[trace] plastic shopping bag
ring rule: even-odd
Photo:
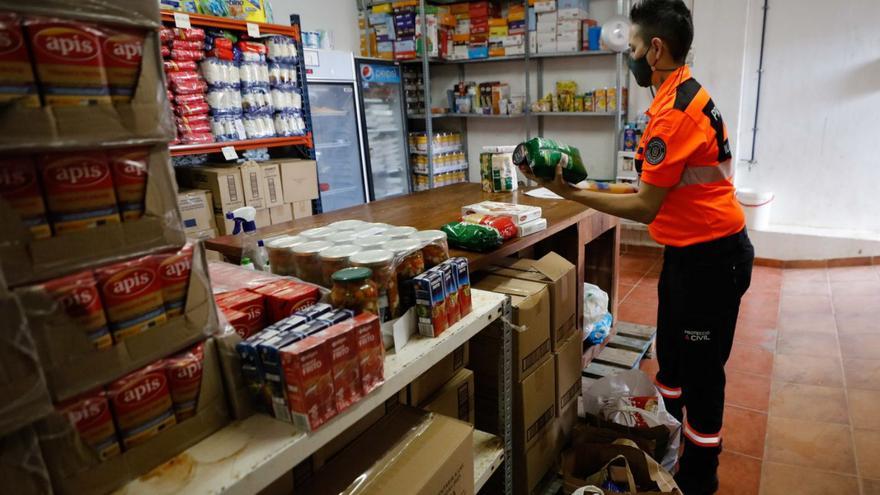
[[[591,325],[601,320],[608,312],[609,295],[597,286],[589,283],[584,283],[583,310],[584,324],[586,329],[588,324]]]
[[[672,471],[675,464],[680,443],[681,423],[667,412],[662,398],[649,378],[638,369],[621,372],[613,376],[602,378],[583,390],[583,400],[585,412],[605,421],[638,429],[665,426],[669,431],[669,442],[660,464],[666,469]]]

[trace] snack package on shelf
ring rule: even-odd
[[[0,31],[11,47],[0,58],[5,69],[0,77],[0,101],[8,105],[0,119],[0,149],[50,149],[76,145],[83,148],[98,146],[108,142],[166,142],[174,136],[174,124],[168,111],[168,101],[162,82],[162,64],[159,54],[159,15],[157,5],[127,0],[111,3],[82,5],[77,2],[55,1],[50,9],[39,2],[13,2],[5,0],[0,3]]]
[[[8,284],[14,286],[57,277],[102,260],[124,259],[127,253],[137,253],[183,245],[185,241],[167,149],[162,145],[149,146],[13,154],[0,159],[0,175],[15,178],[15,182],[0,184],[0,216],[7,227],[0,236],[0,263]]]
[[[542,217],[541,207],[491,201],[484,201],[479,203],[463,206],[461,210],[462,216],[473,214],[477,214],[508,217],[512,219],[515,224],[519,225]]]
[[[229,421],[215,339],[209,338],[171,354],[160,357],[127,374],[57,403],[56,410],[35,425],[56,493],[109,493],[132,479],[142,475],[224,426]]]
[[[203,248],[199,245],[128,259],[83,270],[67,276],[16,290],[35,341],[49,389],[54,399],[63,400],[105,384],[216,332],[219,326],[211,297]]]

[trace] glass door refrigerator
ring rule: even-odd
[[[368,185],[371,199],[375,200],[407,194],[412,190],[408,170],[407,134],[402,75],[399,64],[391,61],[362,58],[355,58],[355,69],[358,80],[358,91],[362,113],[361,127],[365,130],[363,134]]]
[[[364,146],[361,129],[361,109],[358,98],[353,56],[351,52],[324,50],[302,50],[306,70],[320,192],[321,210],[327,212],[364,204],[368,199],[366,186],[367,178],[363,158]]]

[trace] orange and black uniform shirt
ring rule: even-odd
[[[726,237],[742,230],[745,225],[744,214],[735,197],[730,147],[722,117],[706,90],[692,77],[688,66],[683,66],[671,74],[659,89],[647,114],[650,119],[637,150],[635,158],[637,168],[641,167],[641,181],[655,186],[670,188],[655,219],[649,226],[649,232],[657,243],[670,246],[682,247]]]

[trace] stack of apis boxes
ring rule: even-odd
[[[242,164],[222,164],[192,167],[176,167],[177,181],[185,188],[177,195],[187,236],[191,238],[202,239],[231,234],[234,223],[224,215],[244,206],[252,206],[257,210],[256,223],[258,228],[282,223],[312,215],[312,200],[318,198],[318,187],[316,165],[314,160],[278,159],[266,162],[249,161]]]
[[[177,188],[166,144],[175,137],[162,77],[158,35],[160,15],[157,2],[121,0],[107,4],[74,2],[15,2],[0,0],[0,35],[9,45],[0,58],[0,96],[4,109],[0,118],[0,317],[5,329],[0,334],[0,417],[0,472],[6,493],[107,493],[162,463],[229,422],[213,335],[219,328],[201,245],[187,244],[176,199]]]
[[[476,288],[506,294],[511,297],[513,324],[513,409],[514,481],[515,493],[527,494],[533,491],[554,463],[576,420],[580,378],[582,340],[576,324],[576,277],[574,265],[555,253],[550,253],[539,260],[511,259],[487,269],[489,274],[476,284]],[[501,357],[501,323],[497,322],[470,340],[470,354],[481,357],[470,361],[475,374],[476,396],[476,425],[478,429],[497,432],[498,381],[498,364]]]

